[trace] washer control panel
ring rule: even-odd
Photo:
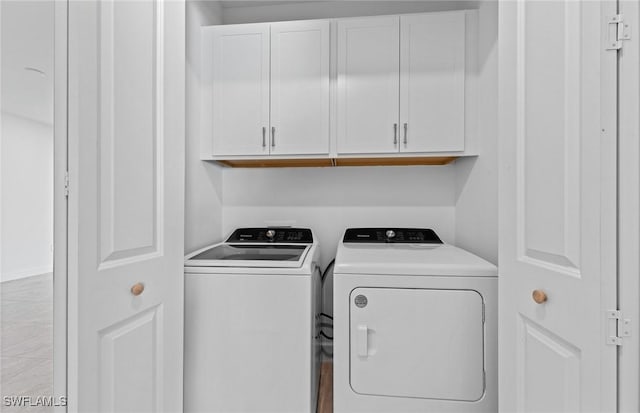
[[[268,227],[264,228],[240,228],[235,230],[231,236],[227,239],[227,243],[255,242],[268,243],[313,243],[313,237],[310,229],[300,228],[278,227]]]
[[[442,242],[435,232],[431,229],[411,228],[351,228],[346,230],[343,240],[344,243],[419,243],[442,244]]]

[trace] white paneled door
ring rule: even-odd
[[[616,324],[610,313],[616,306],[616,50],[607,50],[615,26],[606,22],[616,14],[616,1],[520,1],[501,1],[500,10],[500,188],[500,411],[505,412],[616,412]]]
[[[69,410],[87,412],[182,411],[183,295],[183,251],[185,6],[183,1],[101,1],[68,2],[68,79],[69,205],[68,384]]]

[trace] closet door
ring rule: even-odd
[[[337,136],[338,154],[356,153],[390,153],[398,151],[399,141],[399,16],[386,16],[357,19],[347,19],[337,23],[338,72],[337,85]]]
[[[401,86],[400,91],[401,152],[464,151],[465,119],[465,12],[447,12],[426,14],[401,16],[400,55]]]
[[[68,94],[56,87],[68,108],[68,211],[67,292],[68,323],[55,328],[67,333],[67,366],[56,365],[56,370],[66,370],[68,406],[54,411],[86,412],[181,412],[183,407],[184,207],[185,171],[185,1],[94,1],[70,1],[64,5],[68,13]]]
[[[309,154],[327,154],[329,150],[329,21],[297,21],[271,24],[271,111],[270,154],[300,155]]]
[[[617,412],[617,353],[626,333],[622,321],[616,329],[617,290],[617,164],[616,104],[617,100],[617,52],[612,50],[607,21],[616,14],[616,1],[567,1],[525,1],[500,3],[499,51],[500,65],[500,221],[499,229],[500,282],[500,412]]]
[[[213,156],[268,154],[269,104],[269,24],[246,24],[241,25],[218,26],[203,28],[204,47],[203,56],[212,55],[211,67],[212,71],[212,104]]]

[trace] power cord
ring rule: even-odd
[[[329,340],[333,340],[333,337],[326,334],[322,331],[320,331],[319,335],[320,335],[328,339]]]
[[[323,312],[318,315],[323,316],[331,320],[333,320],[333,317],[330,315],[326,313]]]
[[[324,283],[325,279],[330,269],[334,266],[335,262],[335,257],[327,266],[321,276],[321,280],[324,285]]]
[[[321,274],[321,283],[323,287],[326,278],[329,272],[335,264],[335,258],[330,262],[325,269]],[[321,323],[319,327],[324,327],[333,328],[333,316],[323,312],[319,314],[320,317],[324,317],[332,321],[329,323]],[[329,340],[333,340],[333,337],[327,334],[321,329],[319,335]],[[327,352],[322,345],[322,351],[325,355],[332,356],[332,353]]]

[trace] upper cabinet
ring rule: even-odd
[[[271,154],[291,155],[302,154],[329,154],[329,117],[330,65],[330,26],[328,21],[277,22],[271,25]]]
[[[415,153],[465,151],[465,65],[466,11],[441,13],[350,19],[338,22],[337,112],[337,149],[339,154],[380,153],[406,152]]]
[[[398,152],[399,92],[400,87],[399,70],[399,16],[386,16],[344,20],[337,22],[337,153],[347,154],[370,153]]]
[[[466,19],[465,12],[450,12],[429,14],[400,16],[400,122],[401,136],[399,147],[400,152],[436,152],[463,151],[465,147],[465,49]]]
[[[381,159],[394,157],[408,160],[429,157],[454,157],[474,154],[474,139],[476,116],[476,12],[467,10],[445,12],[356,18],[210,26],[202,28],[202,89],[201,112],[202,158],[218,160],[288,160],[322,158],[330,165],[338,165],[357,158]]]
[[[260,155],[269,153],[266,140],[269,126],[270,54],[270,40],[269,25],[259,24],[242,25],[207,27],[203,29],[203,34],[210,39],[210,52],[213,58],[211,67],[212,75],[211,93],[213,109],[212,113],[202,115],[212,117],[213,145],[213,155]]]
[[[301,21],[266,24],[255,24],[203,27],[203,67],[211,69],[210,90],[204,96],[210,100],[211,113],[202,112],[204,129],[213,131],[211,150],[212,156],[293,155],[329,154],[329,21]],[[209,115],[212,122],[207,129]]]

